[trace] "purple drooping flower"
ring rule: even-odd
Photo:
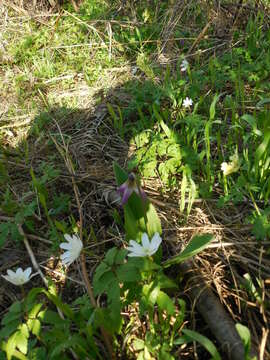
[[[122,206],[126,203],[133,192],[134,192],[144,201],[145,201],[147,197],[145,193],[142,188],[138,185],[135,174],[131,172],[128,176],[128,178],[126,182],[125,181],[122,185],[121,184],[117,190],[121,197],[122,198],[121,203]]]

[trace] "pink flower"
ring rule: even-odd
[[[126,182],[125,181],[122,185],[121,184],[117,190],[120,195],[121,195],[122,199],[121,204],[122,206],[126,203],[133,192],[134,192],[141,198],[145,201],[146,199],[146,195],[142,188],[139,186],[136,178],[135,174],[131,172],[128,176],[128,178]]]

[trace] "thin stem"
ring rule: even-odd
[[[85,284],[87,291],[89,297],[92,305],[95,308],[99,307],[98,306],[95,299],[91,285],[88,275],[86,267],[85,254],[82,252],[80,256],[82,273]],[[100,328],[105,344],[110,355],[110,359],[116,359],[108,333],[106,331],[102,325]]]

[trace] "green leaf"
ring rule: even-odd
[[[262,214],[262,215],[257,216],[255,220],[252,228],[252,232],[258,240],[263,240],[267,237],[266,236],[270,234],[270,222],[267,215],[266,214]]]
[[[103,260],[98,266],[96,269],[94,276],[94,280],[95,282],[99,281],[100,277],[104,274],[109,271],[111,271],[111,269]]]
[[[94,290],[94,294],[97,295],[101,294],[105,291],[108,290],[112,282],[116,282],[117,280],[113,272],[107,272],[101,276],[98,281],[94,279],[93,284]]]
[[[22,311],[22,306],[21,302],[17,301],[15,302],[10,306],[9,311],[9,312],[16,313],[21,313]]]
[[[169,315],[174,315],[175,313],[175,307],[173,302],[169,296],[164,292],[163,291],[159,291],[157,298],[157,303],[159,307],[161,310],[165,310]]]
[[[51,300],[57,308],[58,307],[63,312],[65,316],[71,319],[74,319],[74,313],[70,306],[64,303],[62,303],[61,299],[57,296],[49,292],[50,291],[43,290],[43,294],[44,292],[50,301]]]
[[[212,341],[200,334],[195,331],[190,330],[186,329],[183,329],[182,332],[192,340],[199,342],[211,355],[213,359],[214,360],[222,360],[221,357]]]
[[[143,350],[145,345],[143,340],[136,338],[132,343],[132,345],[134,349],[134,350],[139,351],[139,350]]]
[[[210,106],[210,121],[212,121],[215,117],[215,112],[216,104],[222,94],[219,95],[215,94],[214,98]]]
[[[126,249],[122,249],[118,250],[118,251],[115,257],[114,263],[118,265],[119,263],[119,265],[124,263],[124,261],[128,252]]]
[[[105,261],[107,265],[112,266],[114,264],[115,258],[117,254],[118,249],[115,247],[111,248],[106,254],[105,259],[104,261]]]
[[[152,238],[155,233],[157,232],[161,235],[162,232],[161,223],[157,213],[152,203],[149,202],[148,205],[146,213],[147,223],[146,232],[147,232],[149,237]]]
[[[5,350],[7,355],[7,360],[11,360],[15,350],[16,346],[16,339],[17,333],[14,333],[8,340],[6,344]]]
[[[16,347],[25,355],[27,353],[28,345],[28,338],[25,333],[24,331],[19,331],[17,332],[16,333]],[[25,323],[24,325],[26,326]]]
[[[203,235],[198,235],[194,236],[185,249],[178,255],[173,258],[168,260],[164,262],[164,266],[167,267],[184,261],[193,256],[197,254],[201,251],[206,248],[209,243],[214,239],[213,235],[209,234],[205,234]]]
[[[39,336],[41,328],[41,322],[37,319],[28,319],[27,324],[27,325],[29,329],[29,331],[31,331],[35,336]]]
[[[256,148],[255,157],[256,165],[259,166],[259,161],[261,158],[265,153],[268,148],[268,147],[270,140],[270,131],[266,131],[264,134],[264,138],[263,142],[259,145],[257,149]]]
[[[4,325],[9,325],[7,324],[11,323],[15,320],[22,320],[22,313],[18,313],[8,312],[10,313],[6,314],[2,320],[1,324]]]
[[[31,319],[35,319],[37,316],[43,305],[43,303],[36,303],[32,305],[31,306],[28,310],[28,318]]]
[[[127,263],[117,267],[116,272],[118,278],[120,282],[130,282],[139,281],[141,278],[140,273],[137,267],[136,268],[133,264]]]
[[[48,358],[48,354],[47,356],[46,349],[42,347],[40,348],[34,348],[34,349],[30,351],[29,356],[29,360],[47,360]]]
[[[157,264],[147,257],[140,258],[138,257],[128,258],[128,263],[133,265],[133,266],[137,268],[142,272],[146,272],[150,271],[157,270],[161,269],[161,266]]]
[[[237,323],[235,326],[238,333],[244,345],[245,352],[246,358],[249,354],[251,343],[251,337],[249,329],[245,326],[240,323]]]
[[[21,321],[22,320],[18,319],[11,322],[7,325],[3,327],[0,331],[0,340],[9,337],[18,327],[21,323]]]
[[[156,281],[161,289],[167,289],[171,288],[176,289],[178,288],[178,285],[172,280],[168,277],[162,272],[159,272],[156,277]]]
[[[47,309],[41,312],[40,311],[39,317],[42,321],[44,323],[54,325],[54,326],[59,327],[65,326],[69,324],[69,321],[66,319],[62,319],[59,315],[59,314],[51,310]]]

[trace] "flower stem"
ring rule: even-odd
[[[98,306],[96,302],[88,275],[86,267],[85,255],[84,255],[83,251],[80,256],[82,273],[85,284],[87,291],[89,297],[92,305],[95,308],[99,307]],[[102,325],[100,328],[103,338],[111,359],[113,360],[116,359],[108,333],[106,331]]]

